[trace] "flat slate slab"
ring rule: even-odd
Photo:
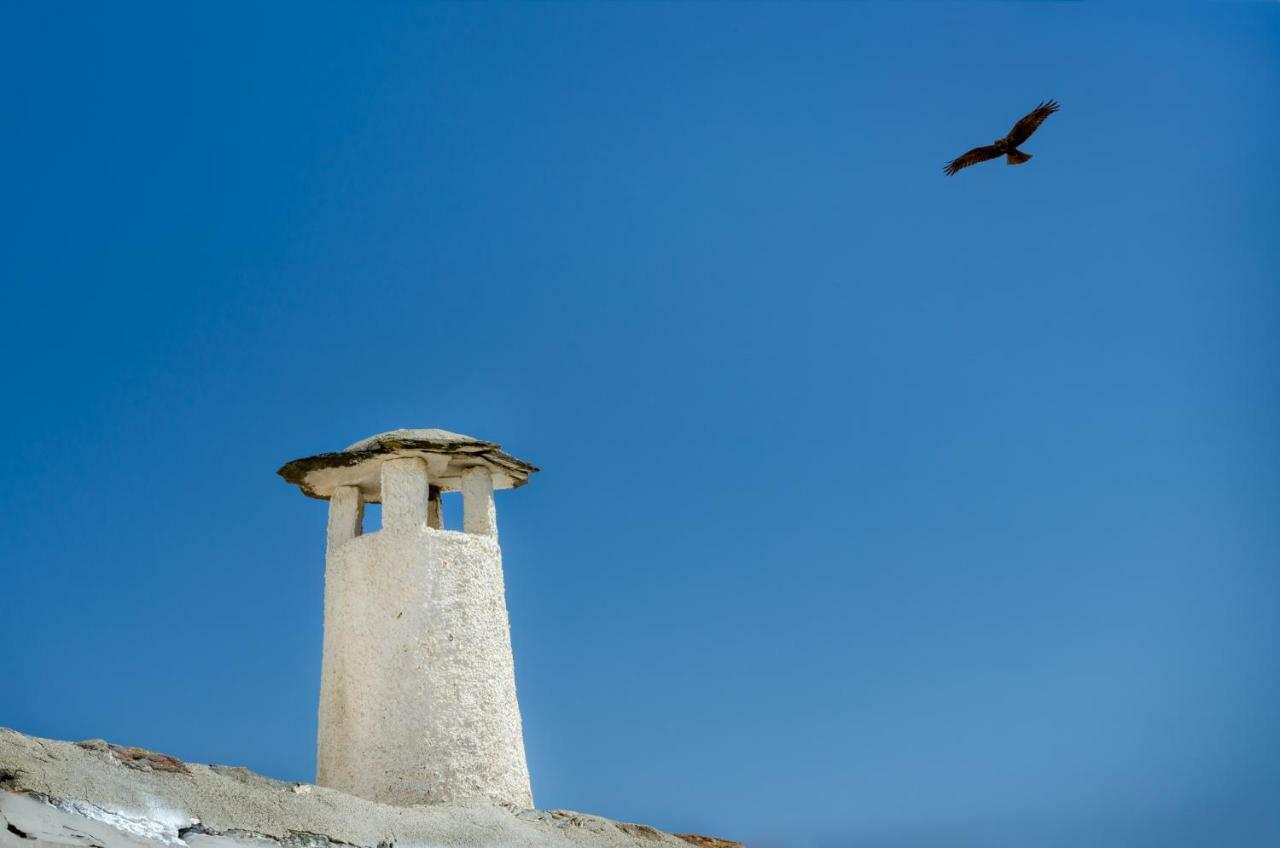
[[[406,807],[379,804],[324,787],[273,780],[241,768],[187,763],[167,755],[94,740],[74,743],[37,738],[0,727],[0,848],[332,848],[349,845],[358,848],[633,848],[742,848],[736,842],[691,834],[673,836],[644,825],[622,823],[574,812],[522,810],[479,803]]]
[[[444,491],[459,490],[462,471],[471,466],[482,465],[492,470],[494,489],[508,489],[525,485],[538,468],[501,450],[499,444],[452,432],[431,428],[392,430],[363,439],[340,451],[319,454],[294,460],[281,467],[277,473],[288,482],[298,486],[308,497],[328,499],[337,486],[357,486],[368,503],[380,502],[379,466],[387,458],[417,456],[429,462],[432,485]]]

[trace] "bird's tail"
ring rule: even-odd
[[[1032,155],[1015,149],[1008,152],[1007,155],[1007,165],[1017,165],[1022,164],[1028,161],[1032,158]]]

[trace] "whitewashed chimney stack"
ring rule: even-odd
[[[341,450],[288,462],[278,473],[309,496],[330,501],[324,601],[324,636],[316,782],[385,804],[411,805],[481,798],[531,809],[532,800],[518,704],[493,492],[523,485],[538,468],[500,451],[500,445],[441,430],[391,430]],[[441,494],[461,491],[463,532],[443,530]],[[363,533],[365,503],[382,503],[382,529]]]

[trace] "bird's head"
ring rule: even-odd
[[[1003,138],[994,141],[994,146],[999,152],[1004,152],[1008,146],[1007,139]]]

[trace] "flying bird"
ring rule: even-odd
[[[949,177],[964,168],[1005,155],[1009,165],[1018,165],[1029,161],[1032,156],[1017,149],[1019,145],[1026,141],[1049,116],[1059,110],[1059,104],[1053,100],[1042,103],[1015,124],[1005,138],[996,140],[992,145],[975,148],[948,163],[944,170]]]

